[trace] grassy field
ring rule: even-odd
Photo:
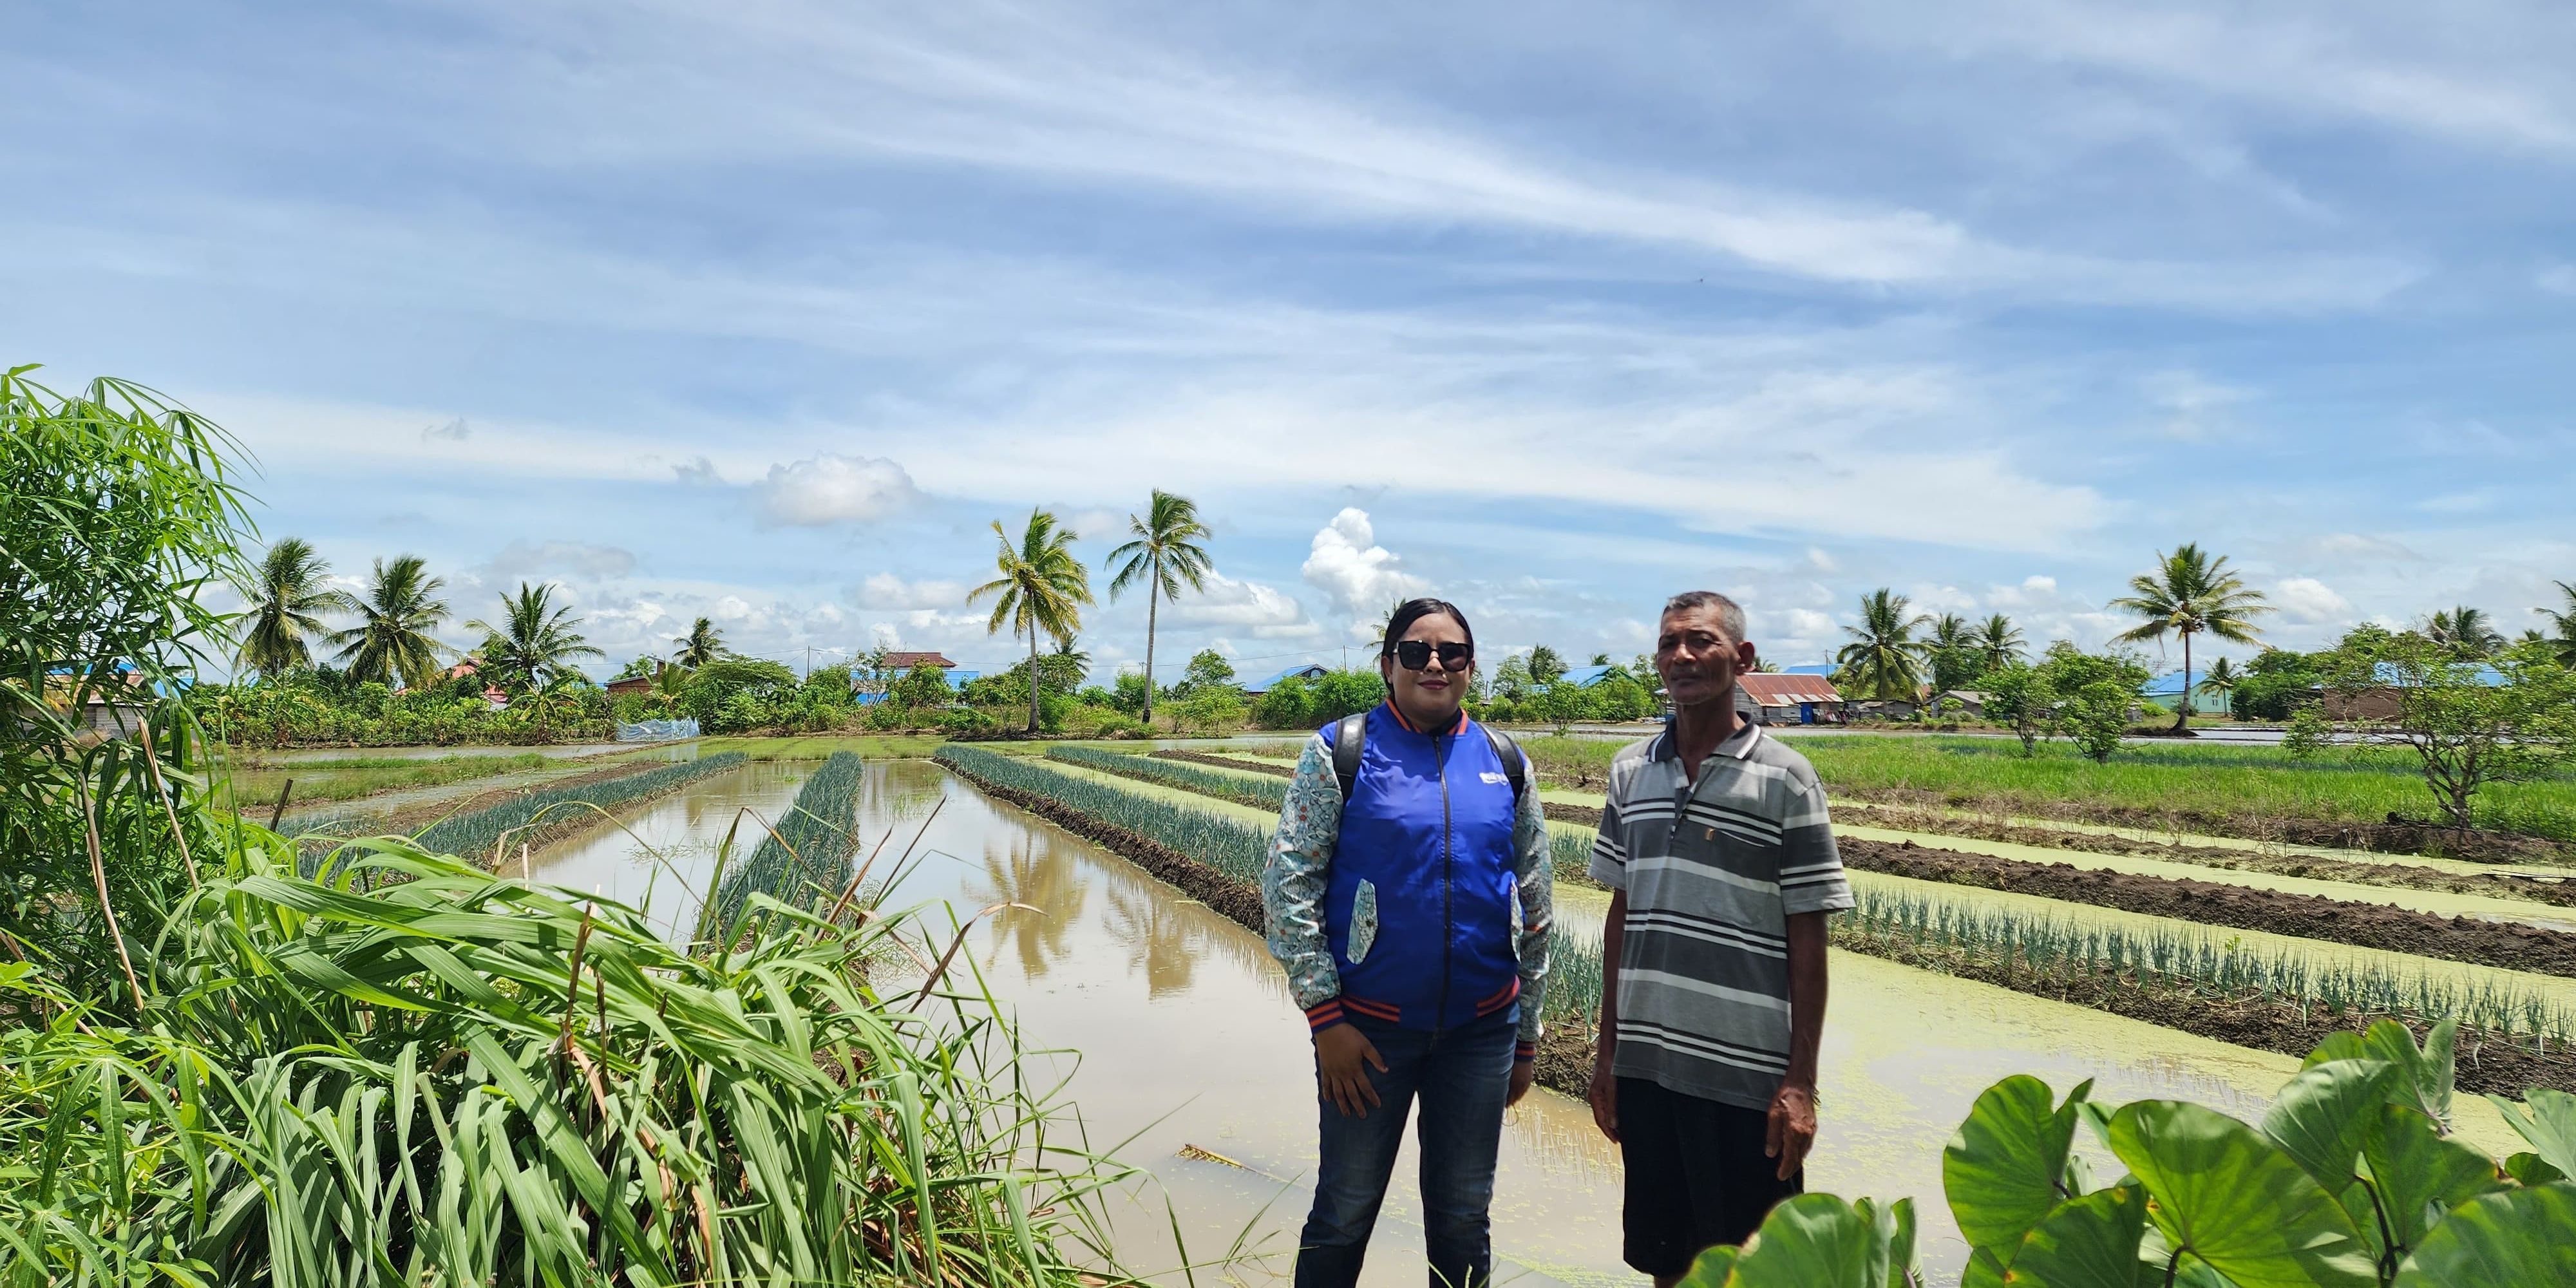
[[[1924,737],[1788,737],[1782,739],[1809,757],[1830,789],[1838,792],[1928,794],[1953,804],[2044,811],[2048,804],[2068,802],[2125,811],[2376,824],[2392,813],[2416,819],[2432,815],[2434,803],[2409,757],[2386,751],[2354,751],[2303,762],[2274,747],[2169,745],[2123,746],[2107,764],[2096,764],[2064,744],[2043,744],[2034,757],[2023,758],[2017,743],[2000,739]],[[2478,798],[2477,820],[2480,827],[2576,842],[2576,776],[2488,787]]]
[[[365,757],[238,768],[232,776],[236,797],[246,805],[275,801],[286,780],[294,780],[292,802],[307,804],[353,800],[396,789],[438,785],[578,763],[529,753],[510,756],[449,756],[430,759]]]

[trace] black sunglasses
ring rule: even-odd
[[[1436,646],[1426,641],[1404,640],[1394,645],[1394,656],[1398,665],[1407,671],[1420,671],[1427,668],[1435,648],[1444,669],[1453,672],[1465,670],[1474,657],[1472,645],[1464,643],[1441,643]]]

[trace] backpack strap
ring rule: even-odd
[[[1364,752],[1367,711],[1346,716],[1337,725],[1333,747],[1333,766],[1345,806],[1351,800]]]
[[[1479,721],[1478,727],[1483,730],[1494,752],[1503,764],[1511,786],[1516,807],[1526,791],[1526,762],[1523,754],[1509,735]]]

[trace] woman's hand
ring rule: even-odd
[[[1344,1023],[1325,1028],[1314,1035],[1319,1081],[1323,1097],[1340,1109],[1345,1116],[1367,1117],[1367,1111],[1382,1103],[1362,1064],[1372,1065],[1382,1074],[1388,1067],[1373,1045],[1357,1027]]]
[[[1534,1082],[1535,1066],[1533,1060],[1515,1059],[1511,1070],[1506,1103],[1507,1108],[1516,1105],[1530,1089]]]

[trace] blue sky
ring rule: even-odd
[[[2182,540],[2221,550],[2281,606],[2269,634],[2293,646],[2466,601],[2518,630],[2576,564],[2567,500],[2576,454],[2576,10],[2540,4],[2169,6],[1975,0],[1957,5],[554,5],[46,5],[19,10],[0,58],[0,149],[14,198],[0,207],[0,352],[62,386],[99,373],[142,379],[217,417],[256,454],[262,531],[308,537],[348,576],[397,551],[428,556],[463,619],[522,578],[559,581],[616,659],[657,647],[703,612],[743,650],[799,661],[887,638],[985,664],[1008,659],[961,591],[991,574],[992,522],[1057,509],[1095,565],[1154,485],[1194,496],[1215,523],[1219,583],[1164,615],[1166,657],[1214,645],[1256,672],[1340,653],[1397,593],[1430,590],[1465,604],[1488,644],[1636,653],[1664,594],[1700,586],[1737,593],[1775,661],[1825,657],[1863,590],[1889,584],[1928,609],[2012,613],[2036,640],[2102,641],[2124,579]],[[1094,610],[1084,644],[1104,666],[1142,657],[1142,603]]]

